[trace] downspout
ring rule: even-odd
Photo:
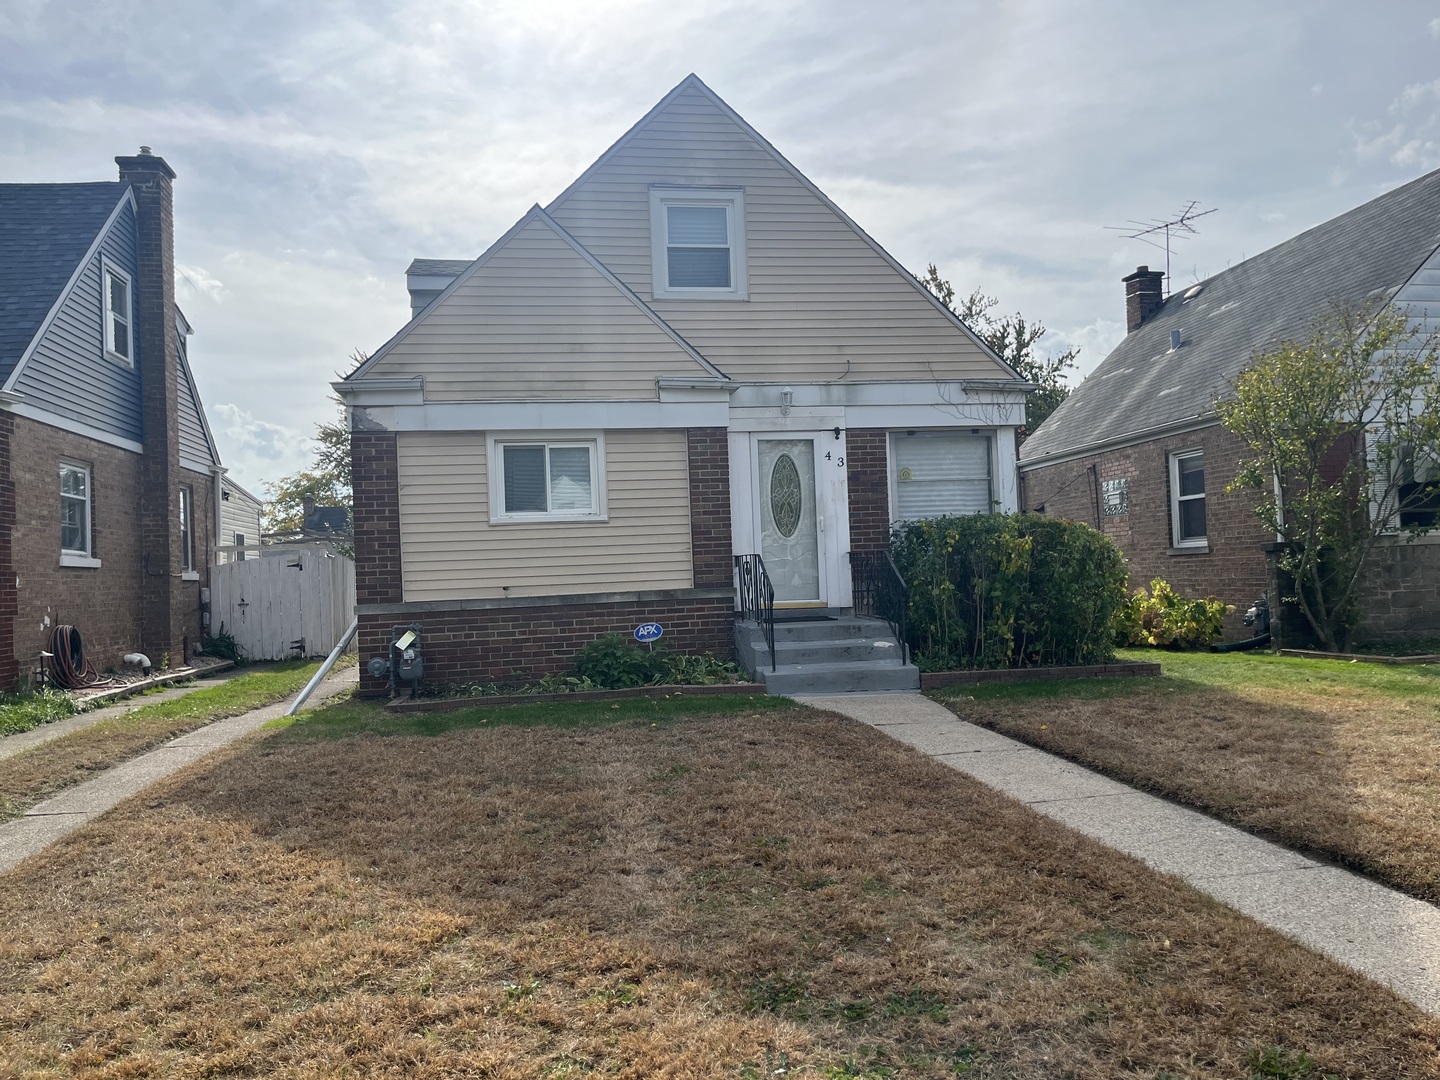
[[[223,541],[223,479],[226,469],[218,465],[213,468],[214,484],[214,517],[215,539],[212,548],[212,565],[218,564],[220,560],[220,548]]]
[[[1098,476],[1098,470],[1096,464],[1092,464],[1087,468],[1091,478],[1092,495],[1095,518],[1095,528],[1099,531],[1103,531],[1102,523],[1100,487]]]

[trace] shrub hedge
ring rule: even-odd
[[[917,665],[926,670],[1021,667],[1104,663],[1114,658],[1114,614],[1126,601],[1127,572],[1116,544],[1089,526],[1033,514],[999,514],[935,518],[901,524],[892,532],[892,553],[910,591],[907,634]]]

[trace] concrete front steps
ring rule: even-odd
[[[736,621],[735,632],[737,650],[741,663],[765,685],[767,694],[779,695],[881,691],[916,691],[920,687],[919,670],[912,664],[901,663],[901,649],[884,620],[832,612],[822,618],[808,617],[802,620],[775,618],[775,668],[772,672],[771,658],[762,627],[754,621]]]

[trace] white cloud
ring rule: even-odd
[[[308,434],[260,419],[231,402],[207,406],[213,433],[220,445],[222,459],[238,482],[256,495],[263,495],[263,484],[307,466],[314,452],[314,441]]]
[[[1428,23],[1427,27],[1432,37],[1440,38],[1440,18],[1434,18]]]
[[[223,300],[224,290],[224,283],[212,276],[203,267],[182,265],[177,263],[175,267],[175,284],[178,302],[183,302],[187,296],[199,296],[218,303]]]

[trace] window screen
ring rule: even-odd
[[[505,515],[530,514],[582,514],[596,512],[591,445],[506,445],[501,448],[503,469],[504,501],[500,511]]]
[[[672,288],[732,288],[727,207],[672,205],[666,208],[668,286]]]
[[[898,519],[914,520],[936,516],[987,513],[992,510],[990,469],[991,441],[987,436],[948,434],[897,435],[893,437],[892,467]]]

